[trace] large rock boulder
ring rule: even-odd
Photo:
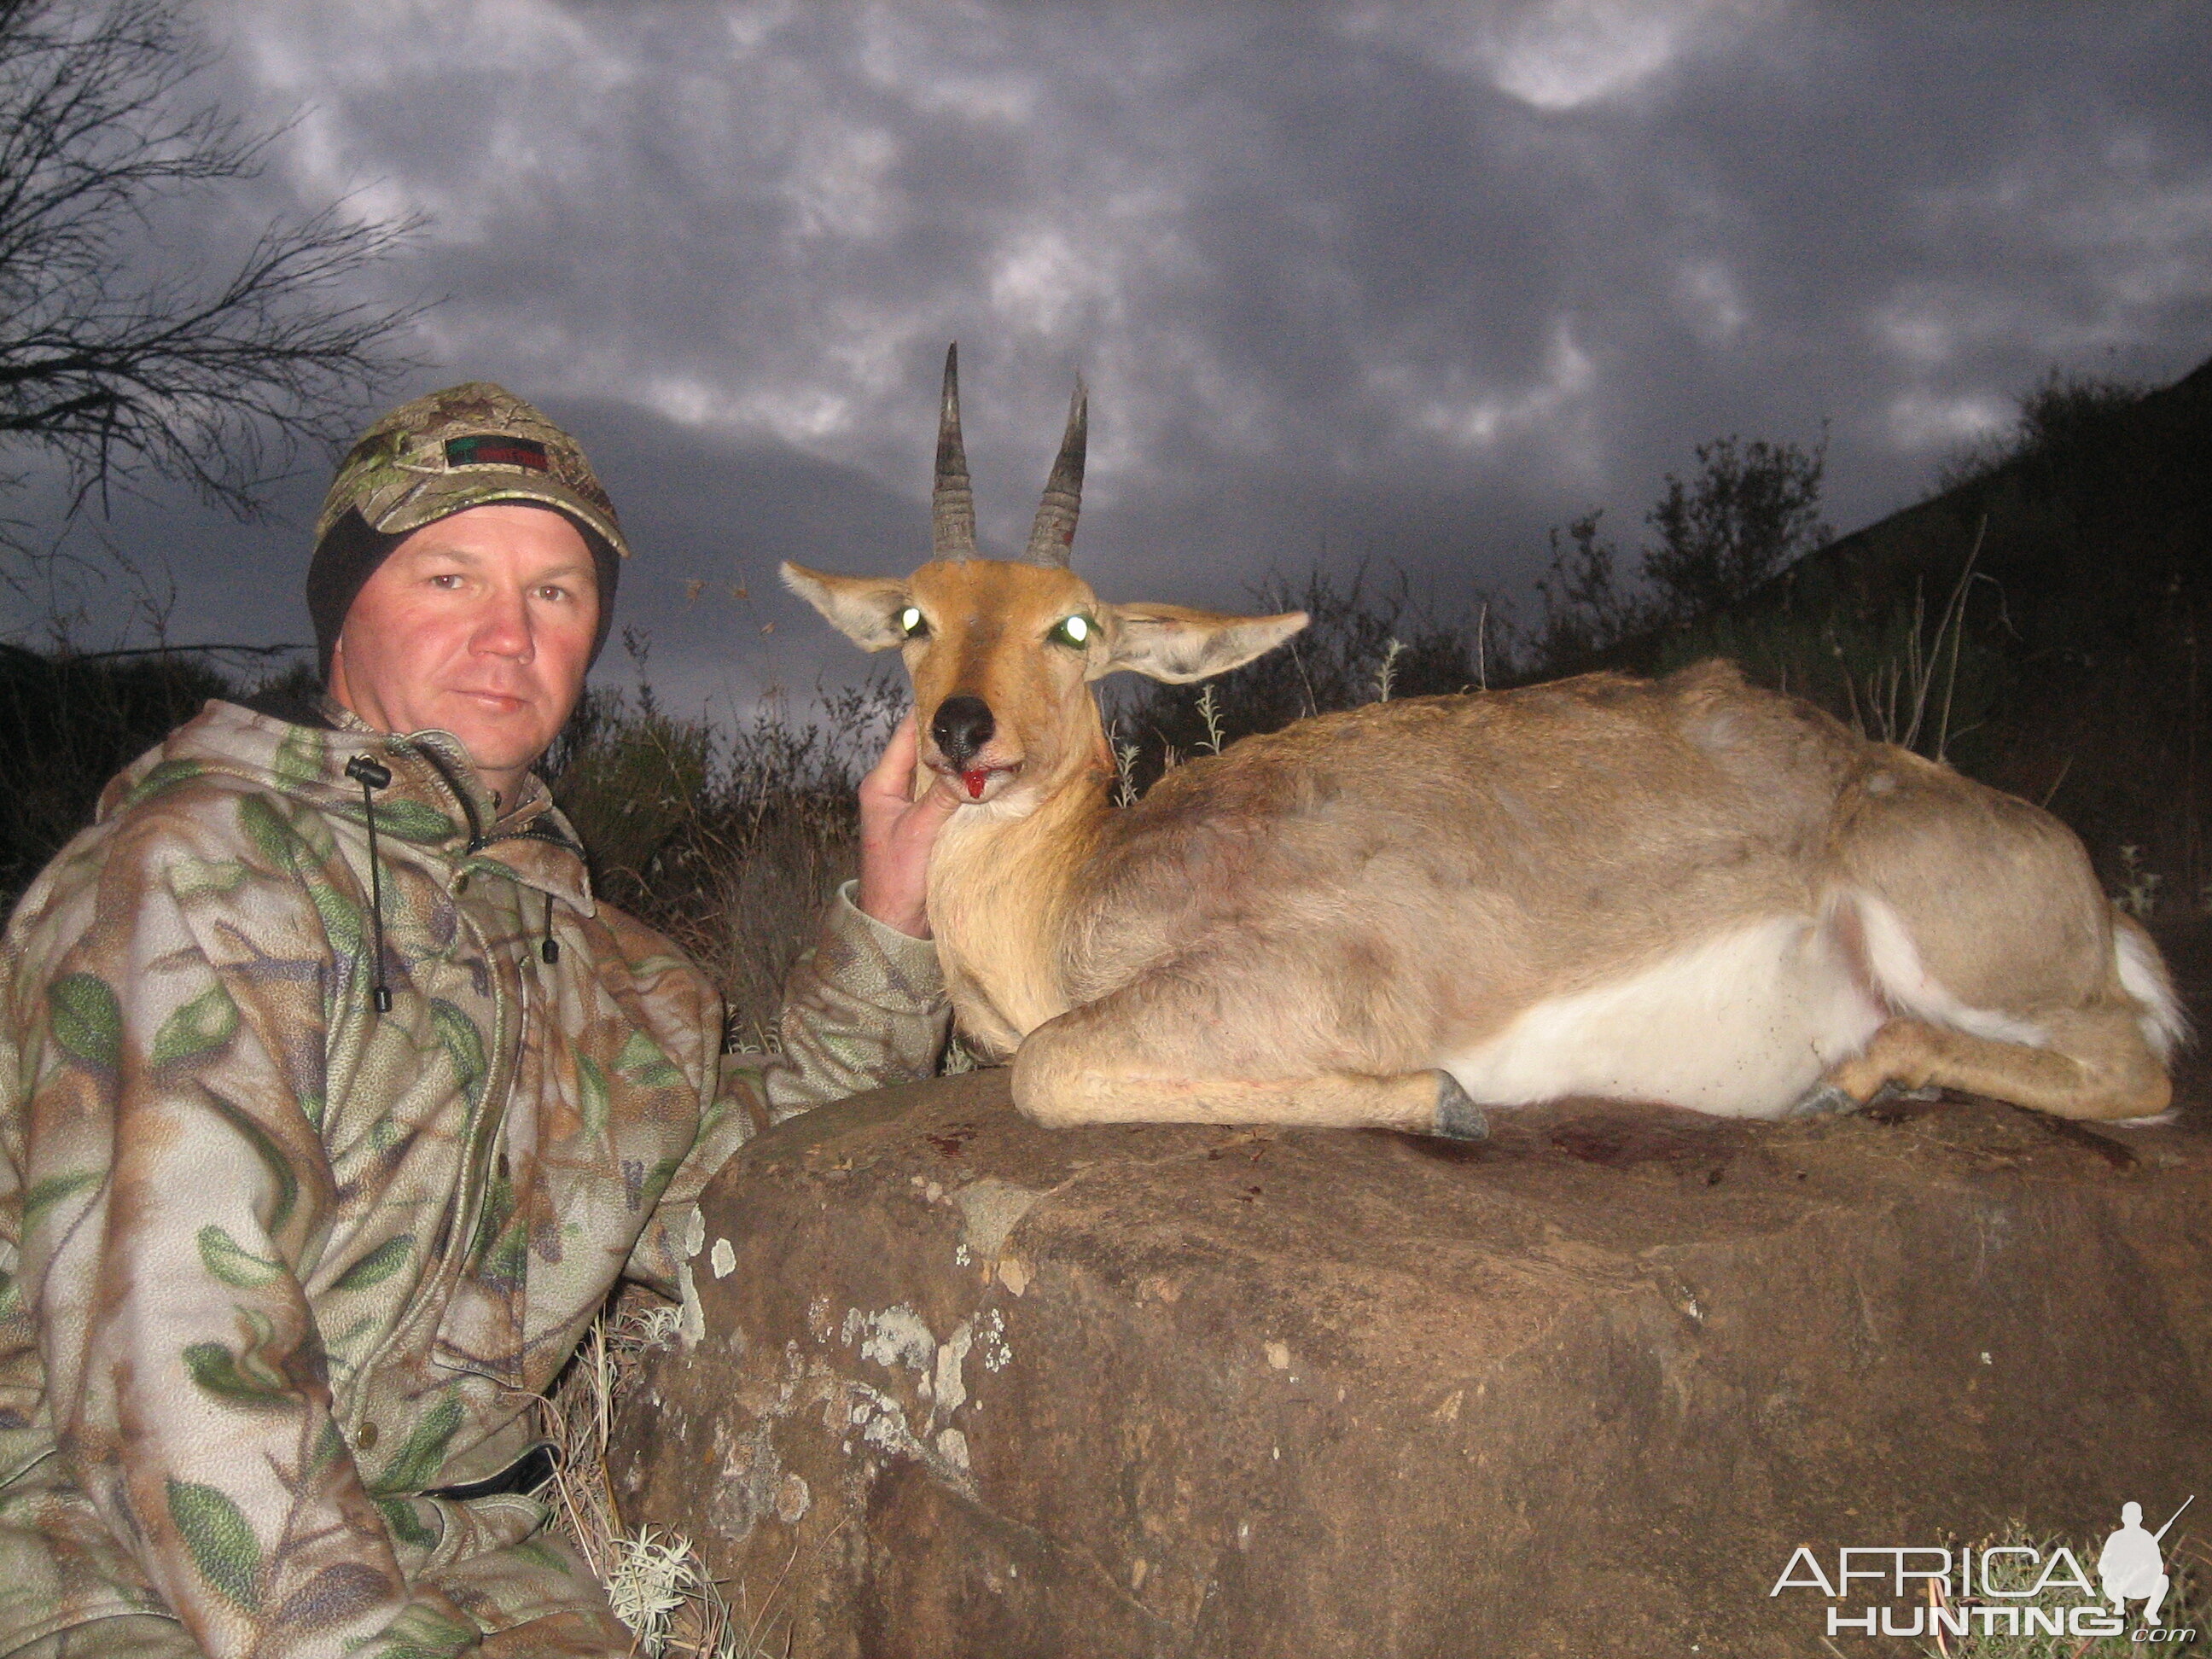
[[[2100,1131],[1955,1100],[1801,1125],[1739,1124],[1657,1109],[1576,1103],[1497,1117],[1494,1139],[1471,1147],[1383,1133],[1255,1133],[1179,1127],[1044,1132],[1013,1114],[1000,1072],[866,1097],[794,1121],[753,1143],[708,1194],[688,1339],[651,1360],[627,1400],[612,1460],[628,1515],[685,1531],[780,1651],[811,1655],[1761,1655],[1821,1651],[1826,1609],[1917,1604],[1860,1586],[1844,1603],[1799,1587],[1768,1594],[1802,1544],[1832,1577],[1839,1546],[1936,1545],[2015,1526],[2100,1539],[2131,1498],[2158,1520],[2212,1462],[2212,1139],[2193,1127]]]

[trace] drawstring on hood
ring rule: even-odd
[[[375,957],[371,996],[374,1008],[379,1015],[391,1012],[392,997],[385,973],[386,952],[379,834],[373,792],[390,787],[394,777],[390,769],[364,754],[349,757],[344,767],[345,776],[361,785],[370,865],[371,922]],[[489,843],[469,795],[431,750],[424,749],[422,756],[449,786],[470,822],[468,849],[472,854]],[[538,955],[548,966],[559,963],[561,951],[554,933],[555,894],[545,892],[543,927]],[[540,838],[563,848],[571,845],[566,835],[540,835]]]
[[[403,872],[418,872],[457,899],[478,872],[514,884],[513,922],[501,924],[509,947],[526,963],[533,956],[550,966],[563,963],[555,900],[582,919],[595,914],[582,852],[572,830],[538,781],[532,780],[514,809],[500,817],[455,738],[436,730],[406,735],[378,732],[325,697],[296,703],[263,700],[252,707],[215,703],[192,725],[189,747],[167,745],[109,787],[98,811],[102,821],[126,805],[146,770],[171,765],[228,775],[362,830],[370,866],[349,904],[359,937],[346,946],[356,962],[364,943],[375,952],[362,980],[374,1016],[390,1015],[400,1005],[398,980],[416,971],[404,940],[412,915],[408,886],[392,884]],[[531,908],[533,891],[547,906],[542,918]],[[437,902],[424,891],[417,900],[434,909]],[[357,852],[346,860],[358,873]]]
[[[361,784],[368,843],[371,894],[371,914],[374,954],[372,994],[373,1006],[379,1016],[390,1012],[393,1002],[385,975],[385,945],[380,860],[377,842],[377,826],[372,791],[390,787],[392,775],[389,769],[366,756],[355,756],[345,763],[345,775]]]

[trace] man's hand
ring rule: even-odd
[[[860,850],[857,905],[867,915],[915,939],[930,937],[926,905],[926,879],[928,858],[937,834],[961,802],[936,780],[919,801],[908,799],[918,756],[915,717],[911,712],[896,726],[880,760],[860,785]]]

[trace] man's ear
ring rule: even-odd
[[[1199,680],[1236,668],[1282,643],[1309,623],[1307,613],[1295,612],[1261,617],[1237,617],[1161,603],[1105,606],[1114,628],[1108,653],[1097,675],[1127,669],[1166,682],[1179,684]]]
[[[908,604],[907,583],[902,579],[841,576],[817,571],[785,561],[778,568],[785,586],[808,602],[835,627],[865,650],[873,652],[896,647],[904,642],[905,632],[899,623],[899,614]]]

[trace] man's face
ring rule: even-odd
[[[511,805],[522,776],[562,728],[580,695],[597,629],[599,606],[593,558],[579,530],[558,512],[521,503],[495,503],[465,510],[417,530],[398,546],[362,586],[347,615],[333,659],[330,689],[338,702],[379,730],[398,733],[441,728],[460,738],[484,782]]]

